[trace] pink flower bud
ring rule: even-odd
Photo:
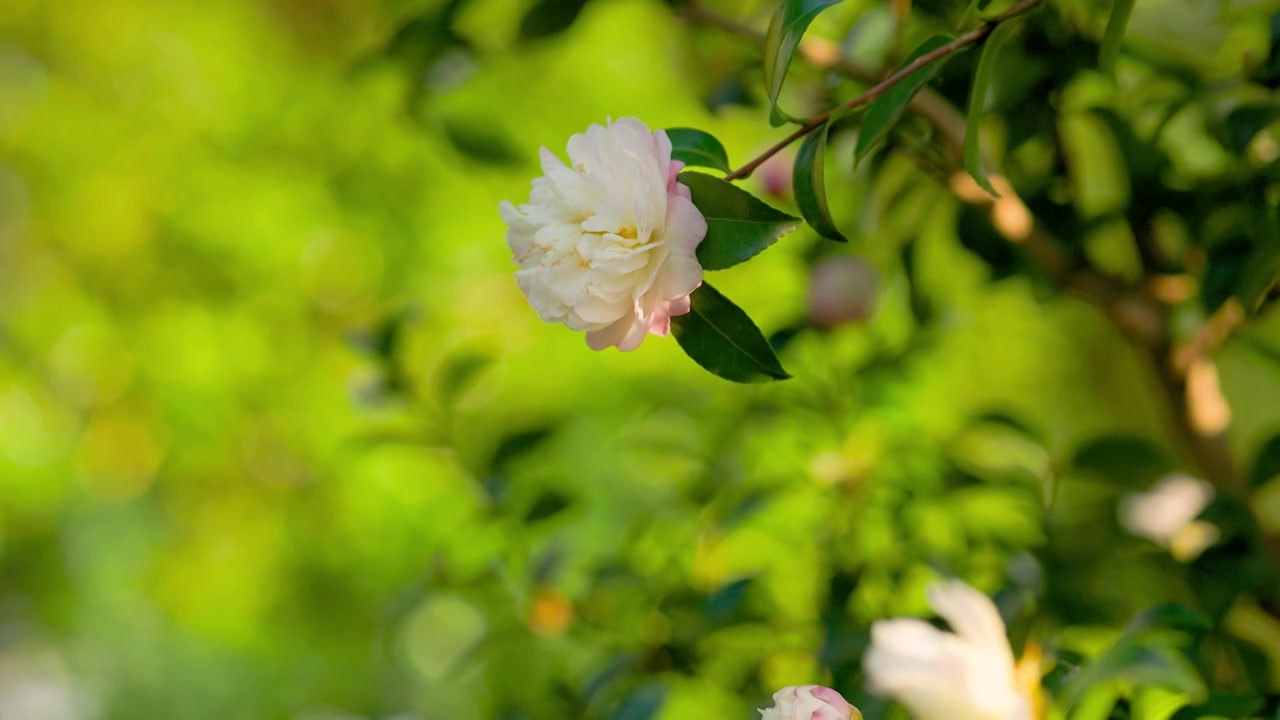
[[[853,719],[861,720],[861,713],[844,699],[837,691],[823,686],[813,685],[785,687],[773,695],[774,707],[760,710],[763,720],[849,720]]]
[[[843,256],[838,256],[822,260],[813,270],[809,281],[808,296],[810,318],[814,325],[824,329],[830,329],[843,324],[857,322],[867,319],[873,313],[879,280],[878,272],[868,263],[858,258]]]

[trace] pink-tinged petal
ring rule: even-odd
[[[619,351],[628,352],[635,350],[641,345],[648,333],[648,326],[637,318],[632,324],[628,331],[627,335],[620,341],[616,345]]]
[[[692,256],[706,235],[707,225],[705,218],[690,199],[680,196],[676,196],[668,199],[665,229],[663,240],[667,243],[673,253],[679,253]]]
[[[634,316],[625,316],[610,325],[600,329],[588,331],[586,335],[587,344],[593,351],[600,351],[611,346],[616,346],[625,339],[635,321]]]
[[[667,189],[668,195],[674,196],[679,194],[679,189],[684,187],[687,192],[687,188],[682,184],[677,182],[677,178],[680,172],[684,169],[685,165],[682,161],[671,159],[667,175]]]
[[[839,692],[831,688],[823,686],[813,686],[811,690],[812,695],[819,700],[828,704],[837,709],[848,708],[850,705]]]

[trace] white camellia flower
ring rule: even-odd
[[[569,167],[544,147],[540,150],[544,176],[534,179],[529,203],[517,207],[504,201],[499,210],[509,228],[507,240],[521,269],[516,275],[518,285],[542,319],[586,331],[588,345],[597,351],[612,345],[626,352],[639,346],[647,333],[667,335],[671,317],[689,312],[690,294],[702,284],[702,270],[694,252],[706,233],[706,221],[691,201],[690,189],[675,180],[684,163],[671,159],[672,146],[664,131],[651,131],[640,119],[621,118],[605,126],[595,125],[568,140]]]
[[[1013,654],[1006,636],[1005,627],[994,604],[988,597],[962,582],[952,581],[932,584],[928,594],[930,606],[950,625],[952,632],[943,631],[920,619],[895,619],[873,623],[870,648],[863,661],[869,691],[890,696],[902,703],[916,720],[1031,720],[1034,710],[1034,700],[1019,687]]]
[[[759,710],[763,720],[851,720],[851,716],[857,720],[861,720],[861,713],[844,699],[837,691],[823,686],[813,685],[786,687],[773,694],[774,707]]]
[[[1196,519],[1214,498],[1214,490],[1207,482],[1184,474],[1173,474],[1163,478],[1146,491],[1127,495],[1121,502],[1118,509],[1121,522],[1129,531],[1170,550],[1176,559],[1183,561],[1194,559],[1220,538],[1220,532],[1215,525]]]

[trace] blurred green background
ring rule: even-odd
[[[637,353],[590,353],[579,334],[540,322],[518,292],[496,203],[526,198],[540,145],[561,154],[568,136],[606,118],[635,115],[653,127],[694,126],[714,132],[740,162],[777,138],[759,105],[758,48],[685,23],[660,1],[597,0],[582,7],[552,0],[215,0],[6,0],[0,13],[0,719],[70,718],[748,718],[782,684],[828,681],[872,714],[883,705],[858,691],[858,661],[873,618],[927,612],[922,588],[933,578],[955,574],[998,596],[1019,641],[1071,629],[1083,654],[1141,610],[1170,599],[1196,605],[1217,619],[1196,657],[1212,687],[1260,692],[1273,686],[1280,624],[1238,607],[1241,550],[1184,559],[1123,529],[1116,512],[1122,497],[1186,467],[1149,370],[1103,315],[1023,274],[1002,272],[965,243],[964,207],[903,154],[888,151],[870,168],[833,170],[833,206],[854,242],[833,248],[804,228],[716,282],[779,341],[792,381],[736,387],[699,370],[670,339],[650,338]],[[1217,356],[1239,463],[1271,478],[1263,447],[1280,429],[1280,312],[1246,326]],[[831,253],[858,257],[871,317],[820,333],[807,325],[809,268]],[[892,56],[887,7],[850,0],[814,26],[874,66]],[[1231,164],[1192,121],[1177,161],[1182,177],[1205,178]],[[785,161],[746,185],[786,209]],[[1233,20],[1223,32],[1266,49],[1266,17]],[[1100,20],[1065,2],[1056,21],[1096,40]],[[719,10],[761,28],[773,6],[727,2]],[[795,81],[792,106],[833,88]],[[1218,81],[1235,70],[1230,58],[1201,73]]]

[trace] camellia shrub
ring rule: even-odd
[[[871,626],[852,693],[892,698],[919,720],[1061,717],[1265,717],[1276,712],[1272,684],[1233,679],[1211,647],[1212,632],[1232,631],[1249,603],[1251,621],[1280,632],[1280,537],[1256,490],[1277,471],[1274,439],[1259,455],[1250,481],[1225,441],[1231,417],[1213,355],[1233,333],[1248,331],[1280,292],[1280,151],[1276,129],[1280,8],[1217,6],[1205,19],[1215,31],[1185,25],[1172,32],[1149,13],[1135,37],[1127,33],[1136,3],[1027,0],[962,4],[893,2],[888,10],[890,46],[878,53],[893,65],[865,66],[842,57],[842,48],[805,32],[840,0],[782,0],[765,31],[694,0],[673,5],[689,24],[729,34],[758,49],[763,77],[746,72],[725,82],[762,82],[760,120],[781,129],[779,141],[739,165],[716,136],[694,128],[651,129],[641,118],[615,118],[568,139],[567,162],[545,148],[528,203],[501,205],[520,289],[543,320],[584,332],[590,349],[636,350],[648,335],[672,336],[690,359],[719,378],[743,384],[791,379],[778,352],[796,337],[867,320],[878,277],[855,258],[828,258],[812,271],[809,319],[768,337],[741,307],[710,284],[717,273],[754,260],[803,224],[829,243],[848,243],[850,172],[856,189],[875,196],[900,157],[964,205],[959,238],[998,278],[1025,277],[1047,297],[1065,293],[1099,310],[1144,362],[1194,477],[1168,475],[1148,491],[1126,497],[1118,512],[1130,531],[1162,545],[1185,563],[1217,548],[1217,608],[1164,604],[1148,609],[1092,658],[1056,647],[1053,632],[1032,630],[1016,655],[998,606],[961,580],[935,582],[928,589],[929,605],[950,631],[918,619],[883,620]],[[846,720],[861,713],[830,686],[784,687],[761,713],[766,720]],[[914,272],[917,239],[898,240],[904,286],[922,327],[939,310]],[[788,197],[793,210],[780,210],[741,184],[782,153],[790,153],[789,181],[766,178],[765,196]],[[1076,462],[1134,462],[1134,447],[1104,442]],[[1214,498],[1236,520],[1217,524],[1200,519]],[[1186,19],[1192,5],[1170,2],[1148,12]],[[861,51],[863,18],[855,20],[845,46]],[[843,168],[846,188],[829,191],[830,165]],[[1034,608],[1012,610],[1034,625]],[[921,204],[920,226],[936,209]]]

